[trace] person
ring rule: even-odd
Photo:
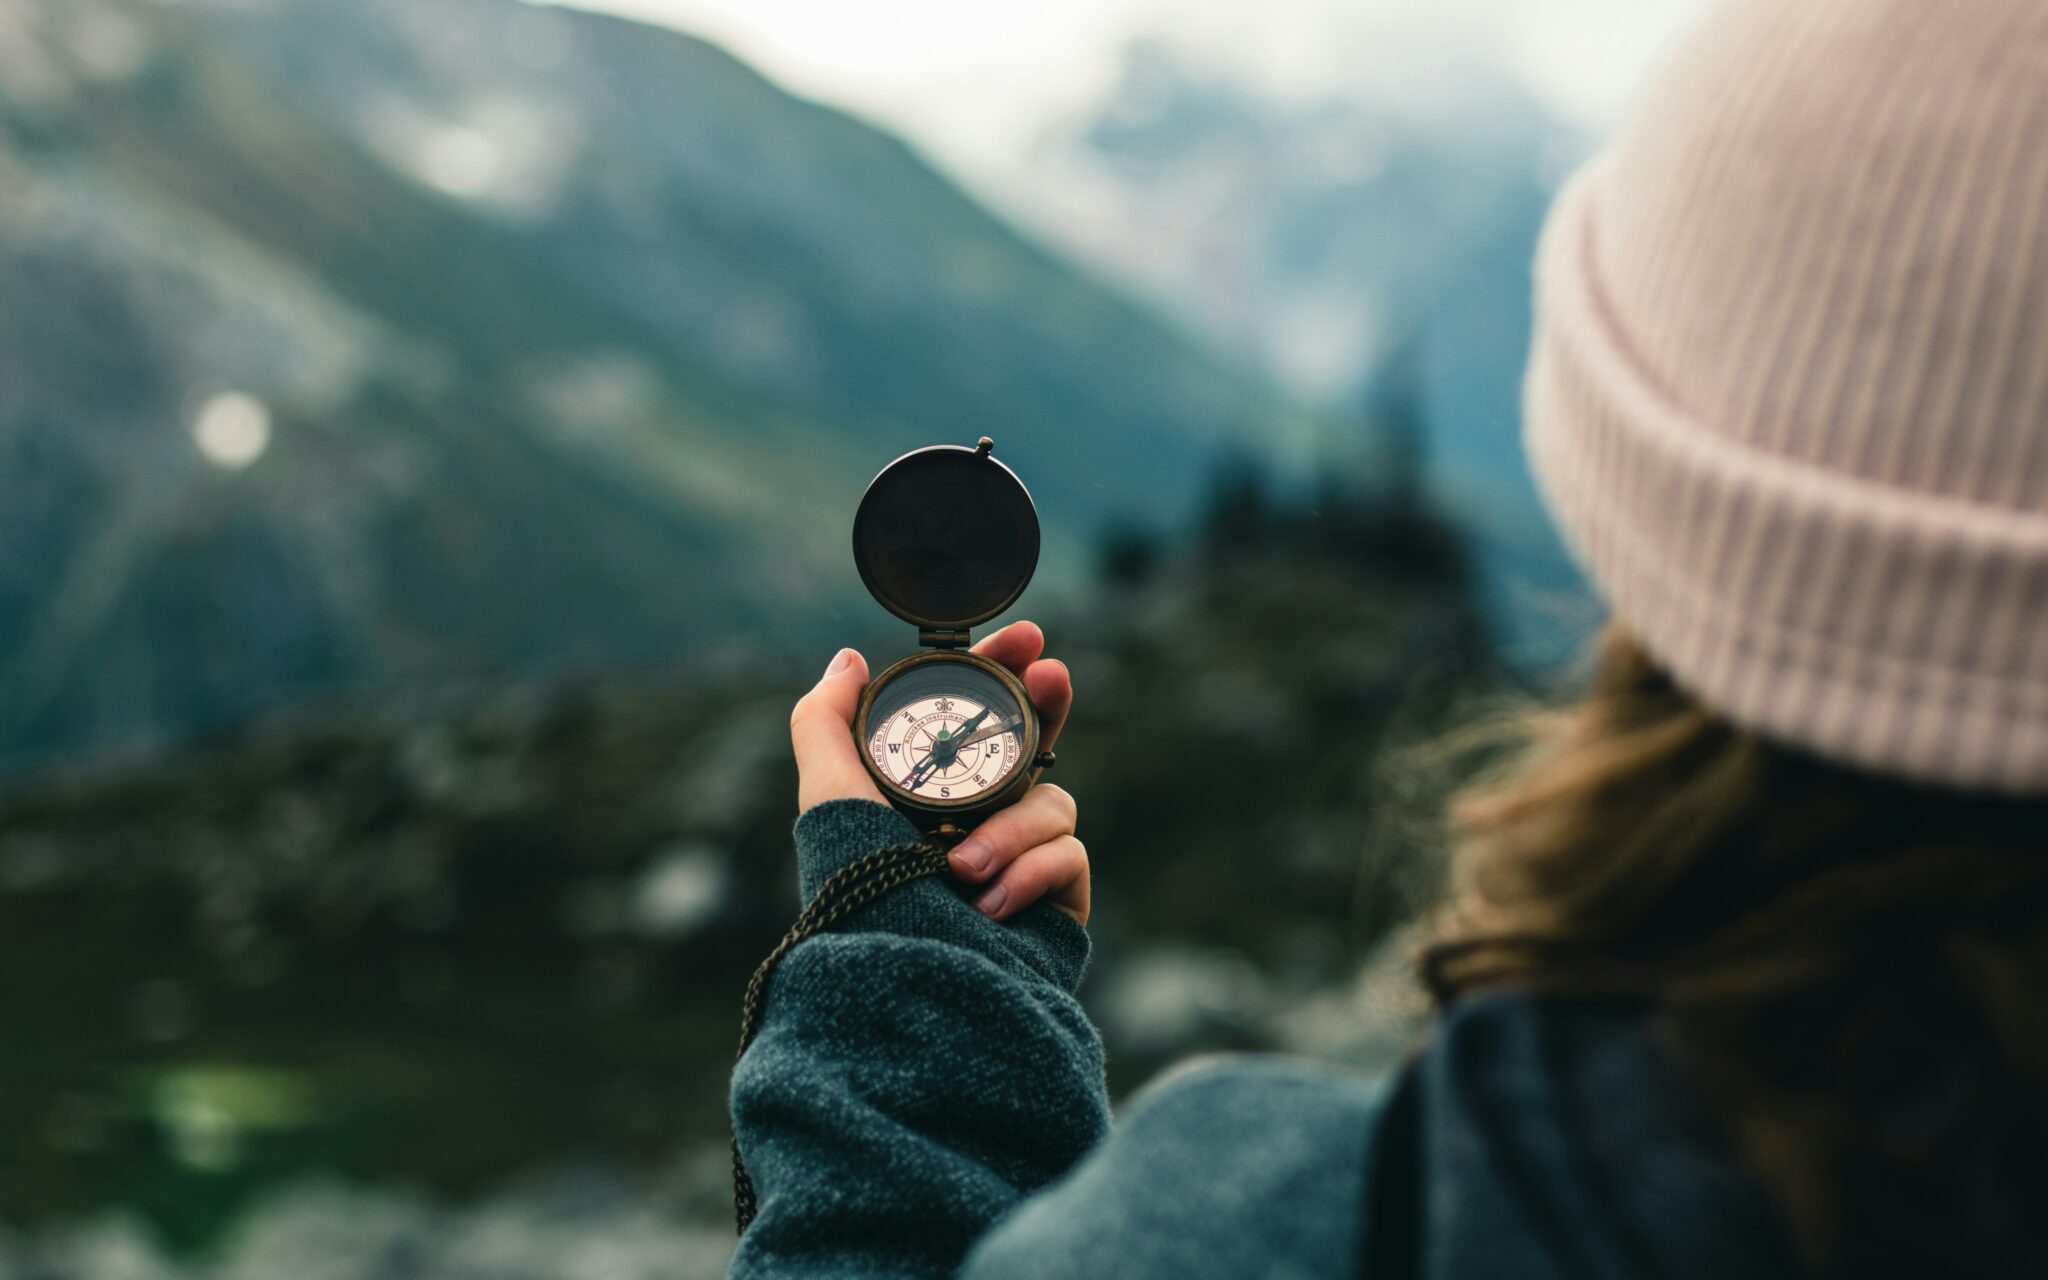
[[[2031,0],[1731,0],[1707,15],[1649,87],[1630,123],[1561,190],[1537,253],[1538,319],[1525,392],[1525,445],[1545,500],[1612,615],[1583,696],[1529,722],[1525,747],[1456,802],[1451,899],[1423,965],[1441,1012],[1408,1066],[1385,1084],[1285,1061],[1230,1057],[1171,1073],[1110,1122],[1100,1041],[1073,995],[1088,955],[1089,870],[1070,796],[1041,785],[950,854],[956,879],[913,882],[788,954],[731,1087],[736,1134],[763,1197],[730,1265],[733,1276],[1202,1277],[2048,1276],[2048,295],[2048,7]],[[795,838],[805,893],[850,859],[917,834],[866,782],[846,730],[867,670],[849,650],[797,707],[791,727],[803,781]],[[1034,626],[1017,624],[982,647],[1021,673],[1054,727],[1072,691]]]

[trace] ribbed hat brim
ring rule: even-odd
[[[1623,623],[1684,688],[1736,722],[1847,762],[1943,784],[2031,792],[2048,790],[2048,518],[1877,482],[1759,449],[1690,417],[1642,366],[1597,274],[1603,165],[1597,161],[1570,181],[1553,211],[1538,258],[1539,315],[1525,392],[1526,446],[1540,489],[1575,553]]]

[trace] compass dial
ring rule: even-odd
[[[863,729],[866,751],[877,773],[896,791],[931,805],[961,804],[981,799],[1006,785],[1024,760],[1027,716],[1014,694],[999,680],[967,662],[927,662],[907,670],[876,691]]]

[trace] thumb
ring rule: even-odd
[[[817,684],[795,704],[790,721],[792,742],[799,774],[798,808],[803,811],[829,799],[855,798],[882,801],[882,797],[861,762],[851,726],[868,676],[867,663],[856,650],[841,649]]]

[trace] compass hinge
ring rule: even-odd
[[[919,643],[924,646],[942,648],[956,648],[968,646],[971,639],[970,632],[966,629],[953,629],[919,628]]]

